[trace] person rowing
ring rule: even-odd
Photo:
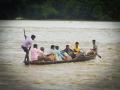
[[[24,35],[25,39],[22,44],[21,47],[26,54],[24,59],[24,63],[29,63],[29,52],[31,48],[33,41],[36,37],[35,35],[31,35],[31,37],[27,37],[25,34],[25,29],[24,31]]]
[[[97,55],[100,59],[101,57],[98,53],[98,49],[96,44],[96,40],[92,40],[93,48],[91,49],[90,50],[87,54],[88,55]]]

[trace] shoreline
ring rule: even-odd
[[[62,28],[71,29],[69,28],[76,29],[120,29],[120,22],[102,22],[94,21],[96,22],[90,21],[45,21],[29,20],[0,20],[0,27],[17,27],[21,28],[19,27],[23,28],[27,27],[28,29],[28,27],[41,28]]]

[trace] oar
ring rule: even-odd
[[[26,40],[26,35],[25,30],[24,28],[24,36]]]
[[[95,54],[100,58],[102,58],[99,54]]]

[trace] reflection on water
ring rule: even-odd
[[[96,38],[99,49],[99,53],[102,55],[102,59],[99,59],[98,57],[94,60],[89,61],[85,62],[71,63],[67,64],[67,63],[63,64],[51,65],[38,66],[34,65],[26,66],[21,62],[23,62],[24,54],[20,47],[22,40],[24,39],[22,25],[20,28],[13,26],[15,27],[0,27],[0,51],[1,49],[0,56],[0,89],[3,90],[28,90],[26,89],[33,90],[41,90],[39,89],[46,90],[62,90],[60,89],[67,90],[89,90],[87,89],[95,90],[99,90],[103,89],[108,90],[116,90],[120,88],[119,84],[120,76],[120,68],[119,70],[120,64],[119,58],[120,56],[119,54],[120,50],[120,42],[119,38],[120,34],[120,31],[112,29],[113,30],[105,29],[107,30],[101,29],[84,29],[76,28],[78,29],[66,28],[61,28],[63,29],[57,28],[37,28],[27,27],[26,30],[26,34],[28,35],[35,34],[37,37],[34,43],[38,43],[39,47],[43,46],[47,49],[49,48],[51,44],[59,45],[62,49],[64,48],[66,44],[74,45],[72,44],[76,41],[79,41],[82,48],[86,50],[88,50],[91,46],[91,40]]]

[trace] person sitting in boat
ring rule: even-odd
[[[64,51],[61,51],[61,53],[64,57],[63,60],[65,61],[72,60],[72,58],[69,54]]]
[[[39,59],[38,58],[40,52],[37,45],[38,44],[34,44],[32,49],[31,50],[31,61],[35,61]]]
[[[96,55],[97,53],[97,48],[96,41],[94,40],[92,40],[93,48],[91,49],[90,50],[87,54],[88,55]]]
[[[40,47],[40,50],[44,53],[45,50],[44,47]]]
[[[47,52],[46,59],[47,60],[53,61],[53,63],[56,59],[55,54],[55,46],[53,45],[51,45],[51,49]]]
[[[59,46],[55,46],[55,53],[56,59],[57,61],[61,61],[65,58],[64,57],[59,49]]]
[[[44,47],[40,47],[39,53],[38,60],[44,60],[46,56],[44,53]]]
[[[75,56],[81,55],[80,54],[80,47],[79,42],[75,42],[75,47],[73,49]]]
[[[66,45],[66,47],[63,51],[67,53],[67,54],[73,58],[75,57],[74,53],[72,49],[71,50],[69,45]]]

